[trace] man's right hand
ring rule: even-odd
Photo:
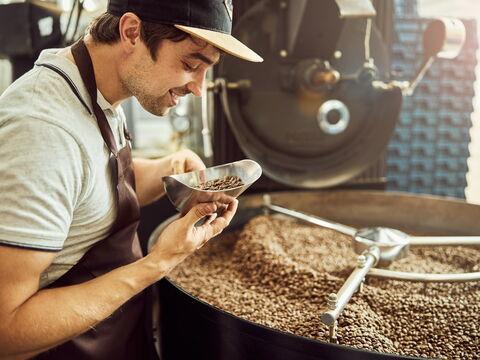
[[[210,203],[200,203],[195,206],[184,216],[168,225],[160,235],[149,256],[157,257],[163,261],[167,260],[171,265],[170,270],[181,262],[187,257],[205,244],[209,240],[222,232],[224,228],[228,226],[236,211],[238,206],[238,200],[230,197],[226,200],[222,198],[222,204]],[[201,226],[194,226],[198,221],[206,216],[209,216],[208,220]],[[216,213],[218,207],[227,207],[218,217]]]
[[[26,359],[54,347],[92,328],[109,316],[123,304],[148,286],[154,283],[167,274],[170,270],[214,236],[218,234],[229,224],[237,209],[238,203],[236,199],[230,198],[221,203],[228,204],[227,209],[219,217],[212,216],[202,226],[194,226],[200,219],[214,213],[221,204],[203,203],[195,206],[183,217],[170,224],[160,236],[151,253],[146,257],[80,284],[50,289],[38,289],[40,274],[51,264],[57,253],[0,246],[0,325],[0,359]]]

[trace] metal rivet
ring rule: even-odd
[[[361,268],[363,268],[365,265],[366,261],[366,257],[363,255],[359,255],[357,259],[357,266]]]
[[[334,293],[330,293],[332,294],[329,294],[327,301],[328,308],[331,310],[335,310],[335,309],[337,305],[337,295]]]

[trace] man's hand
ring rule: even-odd
[[[175,153],[170,156],[171,171],[171,175],[179,174],[194,171],[205,169],[205,165],[199,156],[192,151],[188,149],[184,149]]]
[[[238,200],[230,197],[225,211],[219,217],[215,212],[219,206],[214,203],[202,203],[195,206],[183,217],[168,225],[159,237],[155,245],[150,252],[149,257],[158,257],[162,259],[168,259],[172,268],[198,249],[202,247],[208,240],[222,232],[224,228],[228,226],[236,211],[238,206]],[[198,221],[208,215],[208,219],[202,226],[194,226]]]
[[[190,150],[185,149],[159,159],[134,159],[134,169],[136,181],[136,192],[141,206],[147,205],[160,198],[164,193],[164,187],[162,177],[165,176],[205,169],[205,166],[200,157]]]

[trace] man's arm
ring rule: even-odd
[[[16,355],[32,355],[57,345],[84,332],[109,316],[127,300],[166,274],[172,265],[166,258],[154,264],[150,258],[144,258],[135,263],[119,268],[103,276],[79,285],[38,291],[38,284],[40,275],[54,259],[54,253],[1,246],[0,251],[0,319],[0,358]]]
[[[145,206],[159,199],[165,192],[162,177],[172,174],[169,157],[158,159],[145,159],[137,158],[133,159],[136,185],[136,192],[139,200],[140,206]]]
[[[194,226],[198,220],[217,211],[215,204],[207,203],[197,205],[185,216],[170,224],[160,236],[156,245],[148,256],[133,263],[116,269],[102,276],[81,284],[59,288],[38,290],[39,277],[54,259],[55,253],[0,246],[0,359],[22,359],[33,356],[58,345],[90,329],[110,315],[129,299],[167,274],[169,271],[212,237],[221,232],[229,223],[236,211],[238,202],[232,199],[227,211],[222,216],[199,227]]]
[[[137,158],[133,159],[136,184],[136,192],[141,206],[147,205],[159,199],[165,192],[162,177],[165,176],[203,169],[206,167],[196,154],[189,150],[183,150],[160,159],[143,159]]]

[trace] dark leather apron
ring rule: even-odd
[[[97,103],[97,89],[92,62],[85,43],[81,40],[72,46],[72,52],[83,81],[91,98],[94,113],[102,136],[110,152],[110,167],[115,181],[118,212],[109,236],[96,244],[66,273],[48,287],[53,288],[83,283],[121,266],[134,262],[142,257],[137,231],[140,215],[138,199],[135,190],[135,181],[130,146],[127,141],[127,146],[118,151],[114,136],[103,111]],[[107,360],[156,359],[153,343],[153,334],[151,324],[149,297],[146,290],[128,301],[108,318],[87,332],[57,347],[39,355],[38,359],[90,359]],[[84,106],[92,113],[80,96],[73,81],[60,69],[50,64],[38,64],[57,72],[66,80]]]

